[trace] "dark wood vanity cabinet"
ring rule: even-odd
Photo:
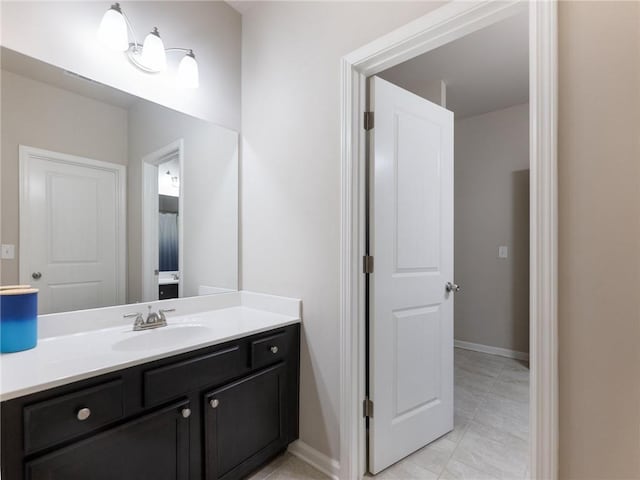
[[[103,432],[99,433],[26,463],[26,478],[34,480],[144,480],[189,480],[189,439],[190,421],[182,415],[182,411],[189,408],[189,402],[182,402],[153,412]]]
[[[205,395],[205,467],[207,480],[240,478],[251,471],[253,458],[269,459],[280,451],[282,445],[287,443],[288,421],[288,403],[285,365],[280,363],[231,384],[215,390]]]
[[[140,365],[86,380],[2,402],[1,472],[3,480],[184,480],[190,479],[227,480],[244,478],[283,450],[298,437],[299,325],[293,325],[241,339]]]

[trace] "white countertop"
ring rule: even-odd
[[[197,297],[189,304],[189,299],[179,299],[171,301],[179,312],[182,305],[187,312],[183,315],[167,315],[168,327],[136,332],[132,331],[133,320],[124,324],[119,317],[117,325],[98,329],[70,331],[70,325],[82,316],[83,312],[74,312],[64,319],[67,324],[60,322],[61,318],[43,318],[43,322],[58,321],[62,326],[61,335],[49,335],[40,339],[35,349],[0,356],[0,400],[3,401],[140,364],[300,322],[300,301],[245,292],[209,296],[209,300]],[[105,316],[105,309],[84,311],[87,323],[93,314]],[[109,307],[119,314],[118,309],[131,310],[132,306],[126,307]],[[203,311],[194,311],[194,301]],[[168,307],[166,303],[160,302],[159,306]],[[50,332],[54,330],[50,325],[46,328]],[[285,303],[279,304],[280,299]]]

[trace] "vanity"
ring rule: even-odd
[[[286,448],[298,435],[299,356],[301,307],[298,300],[238,291],[238,132],[69,71],[3,46],[0,50],[2,73],[2,155],[0,160],[3,214],[2,244],[15,253],[1,261],[3,285],[29,284],[38,290],[38,344],[35,349],[0,356],[1,468],[2,480],[227,480],[244,478]]]
[[[132,305],[41,317],[41,338],[37,349],[2,356],[1,400],[2,442],[1,458],[3,480],[88,480],[235,479],[244,478],[281,452],[298,437],[300,301],[244,292],[160,301],[153,307],[177,310],[167,316],[168,327],[133,332],[131,319],[122,319]],[[95,318],[90,324],[82,320],[93,314]]]

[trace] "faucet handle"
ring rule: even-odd
[[[175,312],[175,308],[170,308],[172,309],[159,309],[158,312],[161,320],[165,322],[166,322],[166,318],[165,313]]]
[[[143,313],[137,312],[135,313],[131,313],[123,315],[123,318],[135,318],[134,325],[134,330],[144,324],[144,318],[142,314]]]

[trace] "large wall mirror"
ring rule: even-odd
[[[1,280],[3,285],[29,284],[39,289],[39,314],[43,314],[162,299],[229,292],[238,289],[238,133],[145,100],[2,47],[1,56],[1,230],[3,249]]]

